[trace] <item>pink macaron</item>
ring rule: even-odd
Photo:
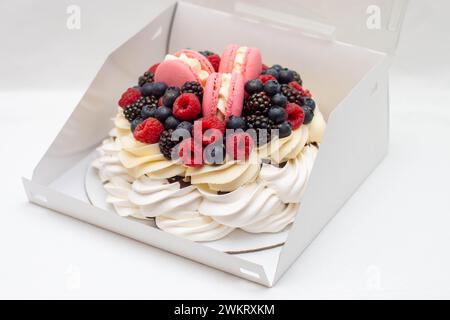
[[[190,50],[182,50],[176,53],[172,56],[167,56],[165,60],[159,64],[155,72],[155,82],[163,82],[170,86],[174,86],[181,87],[185,82],[192,81],[196,81],[200,83],[204,86],[208,76],[215,71],[209,60],[197,51]],[[197,68],[187,62],[187,59],[196,64]]]
[[[219,71],[223,73],[240,72],[243,76],[245,81],[255,79],[261,74],[262,70],[262,59],[260,50],[257,48],[240,46],[236,44],[231,44],[226,47],[221,59]]]
[[[244,98],[244,86],[245,84],[243,76],[239,73],[212,73],[208,78],[204,90],[202,107],[203,115],[204,117],[215,116],[223,120],[227,119],[231,116],[241,116]]]

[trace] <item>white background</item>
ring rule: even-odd
[[[449,0],[411,1],[391,75],[391,139],[389,155],[274,288],[270,289],[254,284],[27,203],[20,179],[21,175],[30,177],[33,168],[63,124],[108,53],[123,41],[128,30],[137,30],[157,12],[164,1],[78,1],[82,11],[82,28],[78,32],[66,29],[66,6],[77,1],[25,1],[3,0],[0,4],[0,144],[1,149],[0,190],[0,298],[193,298],[252,298],[450,298],[450,90]]]

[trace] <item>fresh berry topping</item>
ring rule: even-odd
[[[202,50],[204,51],[199,51],[199,53],[206,57],[213,55],[215,55],[215,53],[209,50]]]
[[[264,115],[259,115],[253,114],[246,117],[245,118],[248,130],[254,130],[254,135],[255,133],[258,146],[261,146],[267,143],[271,140],[271,129],[273,129],[275,125],[273,123],[268,117]]]
[[[159,63],[155,63],[157,64],[152,65],[149,69],[148,71],[152,73],[156,73],[155,72],[159,65]]]
[[[197,139],[189,138],[182,141],[179,146],[178,154],[183,164],[190,167],[201,167],[203,164],[203,150],[201,142],[195,140]]]
[[[252,150],[254,146],[254,141],[250,134],[242,132],[238,132],[227,137],[226,142],[226,150],[228,155],[234,160],[247,160],[249,157]]]
[[[166,159],[171,160],[172,158],[172,152],[174,148],[179,142],[177,141],[172,140],[173,136],[173,131],[174,130],[170,129],[162,132],[162,133],[159,140],[159,147],[161,152]]]
[[[303,97],[310,97],[308,98],[312,97],[312,95],[310,91],[311,90],[305,89],[304,88],[302,93]]]
[[[221,120],[214,116],[202,118],[196,121],[194,125],[194,131],[197,130],[196,127],[201,125],[201,135],[203,144],[206,145],[213,143],[219,139],[222,138],[225,131],[225,124]],[[194,132],[194,136],[197,136],[199,134],[196,132]]]
[[[176,87],[168,87],[163,97],[162,98],[162,104],[166,106],[172,108],[173,104],[178,96],[180,96],[181,92],[180,88]]]
[[[275,80],[268,80],[264,85],[264,91],[271,96],[272,96],[280,92],[280,84]]]
[[[139,117],[137,118],[132,121],[130,126],[131,132],[135,132],[134,131],[138,125],[142,123],[144,120],[143,118]]]
[[[307,106],[303,107],[304,115],[304,124],[306,125],[312,122],[314,115],[314,111],[309,107],[305,107]]]
[[[149,106],[151,107],[156,106],[156,100],[153,96],[149,96],[147,97],[141,97],[134,102],[132,104],[125,108],[123,112],[125,117],[130,123],[135,119],[139,117],[141,117],[144,106]]]
[[[287,117],[286,112],[283,108],[279,107],[274,107],[269,110],[268,115],[269,119],[276,124],[278,124],[286,121]]]
[[[154,72],[148,71],[143,74],[143,75],[139,77],[138,81],[138,85],[141,87],[147,83],[153,83],[154,81]]]
[[[269,96],[264,92],[259,92],[261,93],[254,94],[250,96],[245,100],[244,105],[244,113],[247,115],[266,115],[271,105],[271,100]]]
[[[170,130],[169,129],[175,130],[178,126],[180,124],[179,120],[172,116],[170,116],[165,120],[164,125],[166,130]]]
[[[274,105],[277,106],[284,108],[286,105],[288,101],[286,97],[282,94],[275,94],[272,98],[272,100],[271,100]]]
[[[291,126],[289,122],[283,122],[277,126],[278,132],[278,134],[279,138],[283,138],[287,137],[292,134],[292,130]]]
[[[276,80],[276,79],[273,75],[267,74],[263,74],[259,76],[258,78],[264,85],[267,81],[272,80]]]
[[[265,64],[262,64],[262,71],[263,75],[265,72],[268,68],[269,67]]]
[[[311,98],[307,97],[309,98],[305,98],[303,102],[303,107],[307,107],[311,109],[314,113],[316,106],[316,105],[315,101]]]
[[[305,113],[302,108],[298,105],[294,103],[289,103],[286,108],[287,118],[287,120],[290,124],[293,130],[297,129],[298,128],[304,123],[305,117]]]
[[[233,116],[231,116],[228,120],[226,124],[226,129],[238,130],[239,129],[245,130],[246,128],[246,124],[244,118]]]
[[[187,121],[185,121],[181,122],[178,126],[177,129],[180,129],[188,131],[190,135],[192,135],[192,131],[193,125],[192,123]]]
[[[134,102],[139,98],[141,97],[141,93],[139,89],[134,88],[130,88],[125,92],[123,93],[118,103],[120,107],[125,108],[130,105]]]
[[[303,89],[301,85],[296,81],[293,81],[288,84],[289,87],[294,89],[300,92],[301,94],[303,91]]]
[[[292,70],[294,78],[294,81],[298,82],[301,85],[303,85],[303,82],[300,75],[294,70]]]
[[[246,83],[245,86],[245,91],[249,94],[254,94],[263,91],[264,87],[262,81],[259,79],[254,79],[256,80],[251,80]]]
[[[155,118],[164,123],[167,118],[172,115],[172,110],[169,108],[165,106],[160,106],[162,107],[158,107],[155,111]]]
[[[207,56],[207,58],[213,67],[216,72],[220,71],[219,70],[220,63],[221,59],[220,56],[216,54],[212,54],[212,55]]]
[[[142,95],[145,96],[154,96],[157,98],[159,98],[164,95],[165,92],[167,88],[166,84],[162,82],[155,82],[151,83],[148,83],[143,85],[141,89]]]
[[[183,84],[183,85],[181,88],[181,92],[184,93],[192,93],[196,95],[198,97],[199,101],[202,101],[203,95],[203,89],[200,83],[199,83],[195,81],[191,81]]]
[[[155,105],[146,105],[142,108],[141,113],[141,118],[145,119],[144,120],[151,117],[154,117],[157,106]]]
[[[303,100],[301,92],[298,91],[285,84],[281,85],[281,91],[283,95],[287,97],[288,101],[289,102],[297,104],[301,106],[303,102]]]
[[[292,71],[288,69],[283,69],[279,71],[279,75],[277,78],[280,83],[285,84],[292,82],[294,79],[294,75]]]
[[[173,112],[175,116],[180,120],[184,121],[188,121],[197,119],[201,112],[201,106],[200,102],[198,98],[195,94],[191,93],[184,93],[177,97],[173,105]]]
[[[161,133],[164,131],[164,127],[161,122],[154,118],[148,118],[137,126],[133,133],[136,140],[137,140],[143,143],[152,144],[156,143],[159,141]]]
[[[275,78],[277,79],[279,75],[279,71],[276,69],[272,67],[270,68],[268,68],[265,72],[266,75],[271,75]]]

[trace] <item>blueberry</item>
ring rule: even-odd
[[[226,124],[226,128],[235,130],[240,129],[245,130],[246,128],[246,123],[244,119],[240,117],[232,116],[228,119],[228,120]]]
[[[281,84],[286,84],[292,82],[294,79],[294,73],[290,70],[286,70],[284,69],[279,72],[279,76],[278,79]]]
[[[315,101],[311,98],[305,98],[303,102],[303,106],[310,108],[314,113],[316,106],[316,105]]]
[[[141,117],[144,119],[146,119],[150,117],[154,117],[156,109],[156,107],[154,106],[146,105],[142,108],[141,113]]]
[[[166,91],[163,97],[163,104],[166,106],[171,108],[176,99],[181,93],[181,92],[180,88],[176,87],[169,87]]]
[[[286,105],[288,101],[287,97],[286,97],[282,94],[275,94],[272,98],[272,103],[277,106],[284,108]]]
[[[275,69],[275,70],[279,71],[283,70],[283,67],[281,65],[277,64],[273,65],[271,68]]]
[[[280,107],[274,107],[269,110],[268,115],[269,119],[273,121],[274,123],[278,124],[286,121],[287,117],[286,113],[284,109]]]
[[[179,120],[172,116],[168,116],[164,123],[164,125],[165,129],[169,130],[170,129],[175,130],[178,126],[180,124]]]
[[[291,125],[287,122],[283,122],[277,126],[279,138],[283,138],[287,137],[292,134],[290,133],[292,132]]]
[[[141,88],[141,92],[143,96],[149,96],[153,95],[157,98],[163,96],[167,88],[166,84],[162,82],[156,82],[154,83],[148,83],[144,84]]]
[[[160,122],[164,123],[164,122],[168,117],[172,115],[172,110],[169,108],[165,106],[160,106],[162,107],[158,107],[155,112],[154,117],[160,121]]]
[[[280,92],[280,85],[277,81],[273,80],[270,80],[265,83],[264,88],[265,92],[271,96],[272,96]]]
[[[249,94],[259,93],[259,92],[263,91],[264,87],[262,82],[258,79],[254,79],[256,80],[251,80],[246,83],[245,87],[245,91]]]
[[[268,68],[265,73],[266,74],[268,74],[274,76],[276,78],[278,78],[279,74],[279,71],[273,68]]]
[[[137,118],[131,122],[131,132],[135,132],[134,131],[138,125],[142,123],[145,120],[139,117]]]
[[[312,122],[314,116],[314,112],[313,111],[310,107],[304,106],[303,105],[304,117],[304,124],[306,125]]]

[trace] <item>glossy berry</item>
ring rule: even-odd
[[[292,70],[294,78],[294,81],[298,82],[301,85],[303,85],[303,82],[300,75],[294,70]]]
[[[254,79],[256,80],[251,80],[246,83],[245,86],[245,91],[249,94],[259,93],[259,92],[263,91],[264,87],[262,81],[259,79]]]
[[[173,104],[178,96],[182,93],[181,92],[180,88],[176,87],[169,87],[162,98],[162,104],[168,107],[172,108]]]
[[[156,143],[159,141],[161,133],[164,131],[164,127],[161,122],[154,118],[148,118],[136,127],[133,133],[135,139],[143,143],[152,144]]]
[[[233,116],[231,116],[228,120],[226,124],[226,129],[231,129],[235,130],[240,129],[245,130],[246,128],[246,124],[244,118]]]
[[[155,111],[155,115],[154,113],[155,118],[164,123],[164,122],[168,117],[172,115],[172,110],[169,108],[165,106],[160,106],[162,107],[158,107]]]
[[[146,71],[143,75],[139,77],[138,81],[138,85],[141,87],[145,84],[154,82],[154,73],[149,71]]]
[[[283,108],[279,107],[274,107],[269,110],[268,115],[269,119],[275,123],[276,124],[278,124],[286,121],[287,117],[286,111]]]
[[[273,68],[268,68],[265,72],[265,74],[270,75],[271,75],[276,78],[280,77],[279,76],[279,71],[272,67]]]
[[[284,138],[290,136],[292,132],[291,125],[287,122],[283,122],[277,126],[278,132],[279,139],[280,138]]]
[[[290,124],[293,130],[297,129],[298,128],[304,123],[305,117],[305,113],[303,109],[298,105],[294,103],[289,103],[286,108],[287,116],[287,120]]]
[[[201,112],[201,105],[199,100],[197,96],[193,93],[183,93],[176,99],[173,105],[173,113],[176,118],[182,121],[189,121],[194,120],[198,118]]]
[[[134,88],[130,88],[125,92],[123,93],[118,103],[121,108],[125,108],[130,105],[134,102],[141,97],[141,93],[139,89]]]
[[[192,123],[187,121],[184,121],[180,123],[177,127],[177,129],[182,129],[188,131],[191,135],[192,133],[193,124]]]
[[[164,125],[166,130],[170,130],[169,129],[175,130],[178,126],[180,124],[179,120],[172,116],[170,116],[165,120]]]
[[[240,132],[231,135],[226,138],[226,151],[229,156],[234,160],[246,160],[249,158],[250,154],[254,147],[254,142],[252,137],[249,133]]]
[[[159,64],[160,63],[155,63],[157,64],[154,64],[150,67],[148,71],[152,73],[155,73],[157,68],[158,68]]]
[[[139,117],[137,118],[136,119],[132,121],[130,126],[131,132],[134,132],[137,126],[143,122],[144,120],[145,119]]]
[[[182,141],[179,145],[178,154],[183,164],[190,167],[198,168],[203,166],[203,152],[202,143],[192,138],[189,138]]]
[[[278,81],[283,84],[286,84],[292,82],[294,79],[294,75],[292,71],[288,69],[284,69],[279,72]]]
[[[171,160],[172,158],[172,153],[173,149],[178,143],[177,141],[173,141],[172,138],[173,130],[169,129],[170,130],[165,129],[167,130],[163,131],[160,137],[159,143],[159,147],[161,152],[166,159]]]
[[[258,78],[264,85],[267,81],[271,80],[275,80],[276,82],[276,78],[274,76],[267,74],[263,74],[259,76]]]
[[[244,111],[245,115],[266,115],[271,105],[271,101],[269,96],[264,92],[259,92],[261,93],[254,94],[250,96],[245,100],[244,105]]]
[[[202,101],[203,95],[203,88],[199,82],[194,81],[190,81],[183,84],[183,85],[181,88],[181,92],[184,93],[192,93],[196,95],[200,101]]]
[[[304,124],[306,125],[312,122],[314,115],[314,113],[312,109],[308,107],[304,106],[306,107],[303,107],[304,115]]]
[[[222,138],[225,131],[225,125],[223,121],[214,116],[206,117],[195,121],[193,131],[194,129],[194,137],[197,136],[196,128],[200,128],[201,126],[201,131],[202,141],[204,145],[208,145],[217,141],[217,139]]]
[[[316,106],[316,105],[315,101],[311,98],[305,98],[303,102],[303,106],[306,107],[310,108],[314,113]]]
[[[284,108],[286,105],[288,101],[286,97],[282,94],[275,94],[272,98],[272,103],[276,106],[278,106]]]
[[[159,98],[164,95],[165,92],[167,88],[166,84],[162,82],[156,82],[152,83],[148,83],[144,84],[141,88],[141,92],[143,96],[154,96],[157,98]]]
[[[272,96],[280,92],[280,85],[277,81],[273,80],[270,80],[266,82],[264,86],[264,91],[271,96]]]
[[[283,70],[283,67],[281,65],[277,64],[273,65],[271,68],[275,69],[275,70],[279,71]]]
[[[151,105],[145,105],[142,109],[141,114],[141,118],[145,119],[144,120],[150,117],[154,117],[155,116],[155,112],[157,108],[157,106]]]

